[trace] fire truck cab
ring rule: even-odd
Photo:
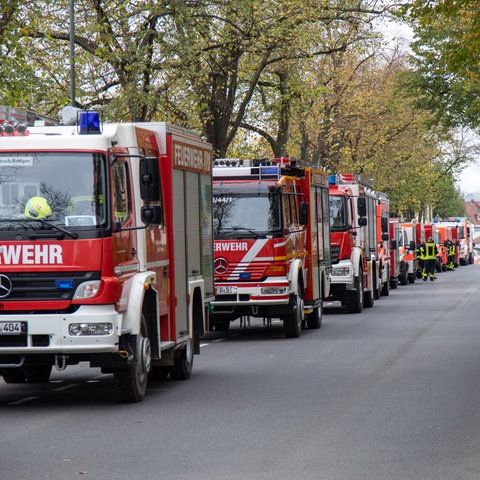
[[[257,317],[269,320],[274,317],[282,319],[286,337],[298,337],[304,324],[311,328],[320,328],[322,321],[323,300],[329,295],[330,249],[328,215],[328,188],[325,173],[308,168],[300,168],[286,157],[272,161],[260,161],[219,159],[214,162],[213,173],[213,204],[215,279],[216,296],[212,306],[212,323],[218,331],[228,329],[231,322],[241,317]]]
[[[329,175],[330,228],[331,232],[332,266],[330,299],[334,301],[341,301],[342,306],[349,312],[360,313],[364,307],[372,307],[375,300],[379,298],[382,287],[382,280],[378,255],[377,216],[378,197],[370,181],[358,175],[351,174]]]

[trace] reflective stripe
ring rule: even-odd
[[[436,245],[433,243],[427,243],[425,246],[425,252],[424,259],[427,260],[435,259],[436,257]]]

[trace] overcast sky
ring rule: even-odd
[[[479,201],[480,199],[480,166],[477,162],[477,164],[473,164],[464,170],[461,175],[458,183],[461,190],[464,194],[475,193],[479,193]]]

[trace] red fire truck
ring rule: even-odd
[[[391,253],[390,248],[389,220],[390,214],[390,204],[386,195],[379,192],[377,201],[376,214],[377,243],[378,247],[377,252],[380,289],[380,294],[388,297],[390,288],[390,270],[391,272],[390,257]]]
[[[398,218],[389,219],[390,254],[390,286],[392,289],[396,289],[400,281],[401,269],[401,264],[399,251],[400,235],[400,227]]]
[[[473,263],[473,246],[471,238],[471,233],[473,229],[469,220],[464,218],[450,218],[436,223],[437,227],[442,229],[451,230],[452,232],[452,239],[458,248],[456,263],[461,266],[465,266]]]
[[[276,317],[282,319],[286,337],[299,337],[304,322],[310,328],[321,328],[323,301],[329,294],[330,253],[328,203],[328,187],[325,173],[308,168],[301,168],[285,157],[272,161],[235,160],[219,159],[214,162],[213,175],[213,204],[215,275],[216,296],[212,306],[212,323],[218,331],[228,329],[231,322],[241,317],[257,317],[269,320]]]
[[[191,373],[194,353],[199,353],[199,336],[207,327],[209,302],[213,297],[213,234],[211,218],[211,147],[190,131],[163,123],[103,124],[97,112],[79,111],[77,125],[34,127],[3,121],[0,139],[1,190],[0,194],[0,372],[5,382],[47,382],[53,365],[60,370],[83,361],[113,375],[121,401],[139,402],[146,393],[147,379],[169,375],[174,379],[188,379]]]
[[[421,277],[419,264],[416,249],[419,244],[423,243],[420,238],[420,231],[418,228],[419,225],[417,219],[412,219],[411,221],[402,223],[400,225],[405,235],[405,241],[403,247],[403,260],[406,266],[406,276],[405,280],[402,279],[401,284],[406,286],[407,282],[413,284],[416,278]]]
[[[364,307],[372,307],[375,299],[379,297],[382,286],[379,268],[377,236],[377,208],[378,198],[377,193],[373,190],[371,182],[360,175],[342,174],[342,175],[329,175],[330,221],[332,256],[331,292],[330,299],[341,302],[348,312],[357,313],[361,312]]]

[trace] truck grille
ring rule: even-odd
[[[216,281],[226,281],[227,279],[230,281],[259,281],[264,279],[266,266],[265,264],[243,264],[241,263],[236,265],[234,264],[229,264],[228,270],[224,273],[220,274],[216,271]],[[236,268],[237,272],[248,273],[251,275],[247,278],[240,278],[238,273],[233,274]]]
[[[59,300],[71,300],[77,287],[85,281],[100,280],[100,272],[46,272],[32,273],[34,272],[22,273],[15,273],[1,274],[11,280],[12,289],[11,293],[0,300],[4,304],[15,301],[36,301]]]
[[[340,246],[331,246],[331,263],[334,264],[338,263],[339,259]]]

